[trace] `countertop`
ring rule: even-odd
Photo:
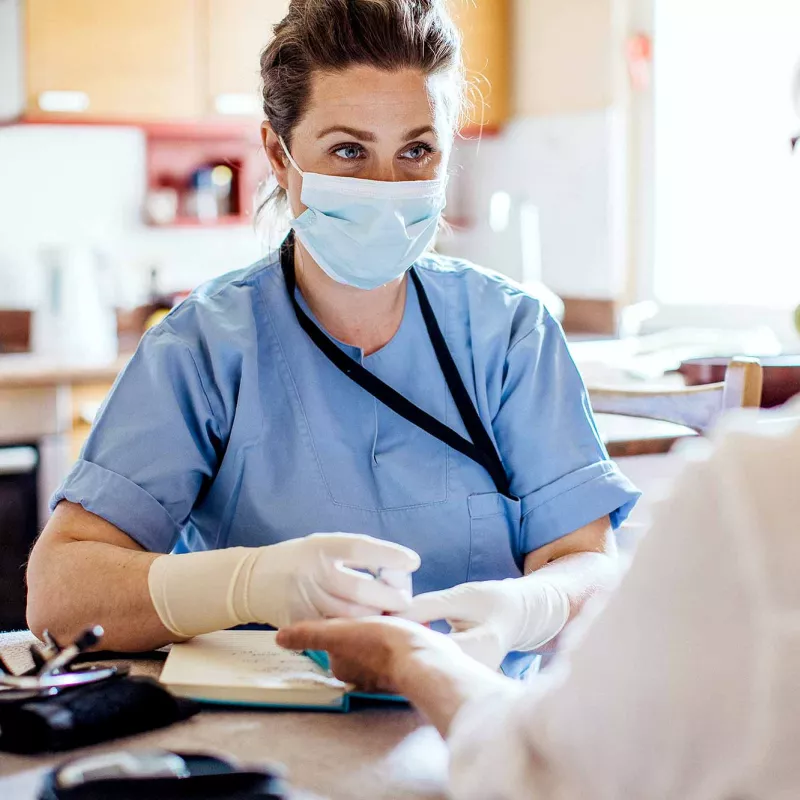
[[[27,354],[0,355],[0,390],[56,387],[60,385],[74,385],[98,383],[112,383],[129,359],[130,355],[121,356],[115,361],[103,364],[60,361]],[[600,430],[612,458],[626,456],[667,452],[676,439],[695,435],[692,430],[672,423],[625,417],[614,417],[598,413],[597,419]]]
[[[112,383],[129,359],[130,355],[121,356],[113,361],[101,363],[62,360],[27,354],[0,354],[0,389],[56,386],[66,384]]]

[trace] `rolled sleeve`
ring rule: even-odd
[[[579,469],[522,498],[521,552],[530,552],[548,544],[608,514],[615,531],[629,515],[641,494],[612,461],[600,461]]]
[[[609,458],[596,426],[586,388],[570,354],[561,327],[546,311],[532,328],[511,345],[507,352],[501,402],[493,427],[514,492],[522,501],[521,552],[531,552],[605,516],[609,516],[615,530],[625,520],[641,494]]]
[[[80,459],[75,465],[68,476],[50,500],[51,511],[62,499],[81,505],[84,509],[106,520],[124,532],[146,549],[153,552],[168,552],[179,531],[179,527],[160,503],[144,489],[125,477],[89,461]]]

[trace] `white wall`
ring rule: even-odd
[[[469,179],[455,189],[468,193],[468,200],[458,199],[459,211],[473,218],[474,226],[444,241],[441,250],[465,257],[518,279],[523,279],[520,232],[513,220],[505,233],[495,233],[490,229],[488,213],[493,192],[506,192],[512,197],[512,208],[531,201],[539,210],[542,268],[542,279],[549,288],[564,296],[604,299],[617,296],[622,290],[624,279],[623,263],[616,250],[613,200],[612,148],[618,124],[613,112],[600,110],[571,114],[515,119],[500,136],[459,144],[455,158],[462,163]]]
[[[0,307],[35,307],[41,287],[38,253],[42,247],[68,243],[97,244],[108,252],[116,263],[122,302],[139,302],[148,283],[150,266],[158,266],[164,290],[192,287],[213,276],[247,265],[260,256],[257,237],[249,226],[203,230],[189,229],[154,229],[143,224],[141,213],[145,188],[145,146],[143,133],[132,128],[25,125],[0,128]]]
[[[488,210],[492,193],[502,191],[511,194],[513,208],[530,201],[539,208],[542,278],[550,288],[563,296],[603,299],[618,298],[625,292],[627,253],[625,118],[617,99],[620,62],[623,51],[619,29],[620,6],[629,0],[515,0],[513,14],[513,107],[516,119],[497,137],[457,146],[456,161],[464,164],[465,178],[457,183],[455,191],[467,197],[451,197],[451,207],[457,202],[459,215],[472,216],[475,226],[442,243],[442,249],[471,259],[522,280],[523,276],[519,222],[514,219],[506,232],[498,235],[489,229]]]
[[[666,305],[697,304],[771,307],[788,311],[800,303],[800,153],[791,154],[789,139],[800,125],[792,100],[792,81],[800,62],[800,2],[796,0],[764,0],[755,4],[725,0],[662,0],[655,5],[657,33],[655,103],[655,199],[658,210],[655,233],[654,296]],[[709,58],[709,42],[713,40],[713,58]]]

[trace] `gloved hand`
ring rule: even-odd
[[[402,614],[404,618],[423,623],[444,620],[454,629],[451,637],[466,653],[487,666],[497,669],[510,651],[534,651],[550,641],[562,630],[569,618],[570,608],[569,600],[564,591],[541,577],[533,574],[522,578],[461,584],[450,589],[420,595],[414,598],[410,610]]]
[[[150,568],[148,580],[151,599],[164,626],[178,637],[183,638],[248,623],[268,624],[278,628],[300,621],[334,617],[359,617],[407,611],[411,602],[411,574],[421,566],[418,554],[408,548],[364,535],[336,533],[314,535],[258,548],[239,547],[198,553],[162,556],[154,560]],[[404,586],[398,579],[398,573],[409,576]],[[387,580],[374,577],[387,570]]]

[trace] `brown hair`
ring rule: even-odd
[[[455,131],[463,108],[464,84],[460,36],[445,8],[445,0],[292,0],[287,15],[274,29],[274,37],[261,54],[262,101],[264,114],[277,134],[291,147],[292,132],[306,111],[314,71],[338,72],[356,65],[368,65],[391,71],[407,68],[418,69],[426,75],[445,74],[452,75],[452,91],[444,98]],[[278,186],[264,202],[259,203],[260,209],[272,202],[285,200],[285,191]]]

